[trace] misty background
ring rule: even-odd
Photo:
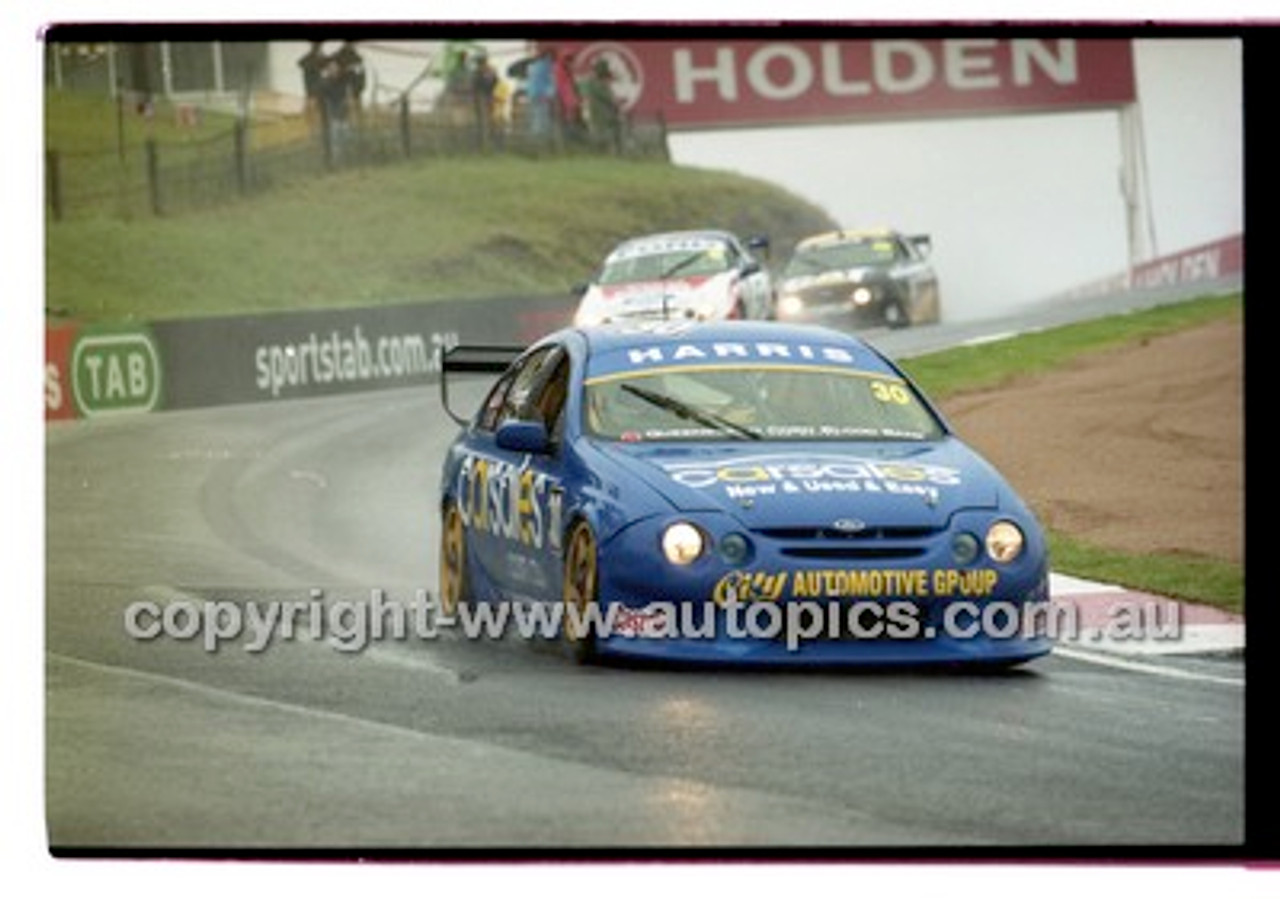
[[[991,316],[1124,271],[1129,258],[1125,204],[1120,190],[1121,138],[1119,111],[1111,110],[966,119],[680,133],[669,136],[673,159],[679,164],[731,170],[774,182],[819,205],[844,227],[888,226],[932,234],[945,318],[953,321]],[[1243,232],[1243,96],[1242,41],[1228,38],[1159,38],[1133,41],[1148,183],[1149,218],[1158,255],[1165,255]]]
[[[819,206],[844,227],[887,226],[932,236],[945,320],[959,321],[996,315],[1125,272],[1130,260],[1125,201],[1121,191],[1122,146],[1120,110],[1105,110],[829,125],[671,132],[670,151],[676,164],[732,171],[773,182]],[[1147,206],[1141,214],[1151,257],[1171,254],[1243,231],[1243,40],[1232,37],[1156,37],[1132,40],[1142,138],[1141,164]],[[436,78],[422,78],[444,43],[391,37],[358,41],[380,102],[411,89],[414,102],[431,105],[444,85]],[[307,41],[280,41],[269,81],[301,106],[301,86],[296,61],[308,48]],[[477,22],[473,38],[486,46],[500,70],[531,51],[530,40],[485,40]],[[783,264],[782,249],[771,262]],[[329,53],[339,42],[325,41]]]

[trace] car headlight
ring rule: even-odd
[[[985,539],[985,546],[988,556],[998,563],[1009,563],[1016,559],[1022,552],[1025,541],[1022,531],[1012,522],[1005,520],[995,522],[988,530]]]
[[[858,287],[853,291],[852,296],[853,302],[857,305],[861,306],[866,305],[872,301],[873,297],[873,293],[871,289],[867,287]]]
[[[661,543],[663,553],[667,560],[675,565],[688,565],[702,554],[705,543],[701,531],[688,522],[677,522],[667,527],[662,534]]]
[[[804,308],[803,300],[799,296],[792,294],[787,294],[779,298],[777,308],[779,313],[786,316],[793,316],[801,314]]]

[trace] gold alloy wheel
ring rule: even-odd
[[[464,528],[460,513],[453,503],[446,508],[443,518],[438,566],[439,570],[439,592],[440,614],[444,616],[455,616],[460,605],[466,601],[465,565],[466,555]]]
[[[595,635],[589,630],[581,630],[575,626],[575,619],[570,607],[577,610],[579,622],[586,612],[597,600],[598,578],[598,563],[595,539],[588,524],[580,521],[573,528],[568,539],[565,557],[562,593],[563,608],[562,633],[573,658],[580,663],[588,660],[594,655]]]

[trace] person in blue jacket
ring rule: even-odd
[[[530,134],[541,139],[549,136],[551,130],[552,116],[556,94],[553,67],[553,49],[545,48],[530,61],[527,70],[525,89],[528,105]]]

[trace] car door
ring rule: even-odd
[[[562,346],[548,345],[521,359],[495,388],[482,410],[472,434],[469,458],[465,461],[467,502],[472,539],[470,545],[476,563],[482,566],[493,586],[509,597],[544,598],[557,594],[560,531],[558,521],[562,498],[558,435],[562,429],[563,403],[568,380],[568,354]],[[518,451],[498,446],[497,433],[503,423],[513,420],[543,420],[554,449],[546,454]]]
[[[771,306],[771,292],[770,278],[763,261],[753,254],[749,248],[739,245],[736,249],[739,261],[738,266],[742,273],[740,280],[743,300],[749,318],[760,319],[769,317]]]
[[[907,305],[906,311],[912,324],[929,319],[932,294],[935,288],[933,272],[931,266],[916,244],[908,239],[899,238],[896,242],[898,262],[896,266],[897,276],[904,284],[903,298]]]

